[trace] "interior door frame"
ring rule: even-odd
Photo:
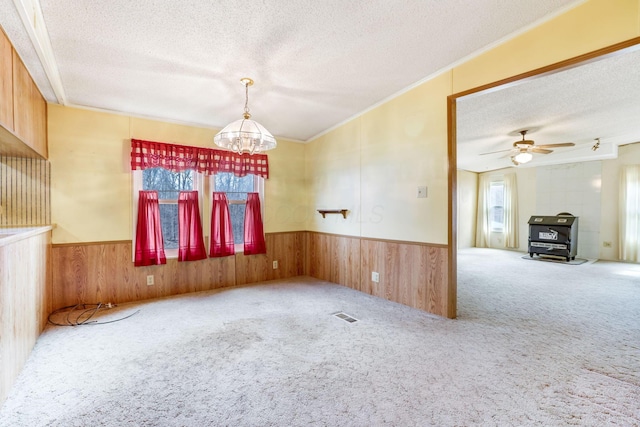
[[[576,67],[612,56],[640,49],[640,36],[546,66],[450,95],[447,98],[448,167],[448,185],[449,189],[448,210],[448,272],[447,317],[454,319],[457,313],[457,227],[458,223],[457,212],[458,199],[457,194],[457,114],[456,110],[457,100],[466,96],[487,93],[502,89],[534,79]]]

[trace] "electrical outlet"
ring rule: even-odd
[[[427,186],[419,186],[417,189],[417,198],[427,198]]]
[[[154,276],[152,275],[148,275],[147,278],[147,285],[150,286],[154,285]]]
[[[278,269],[278,262],[279,261],[275,260],[273,262],[273,267],[274,271],[276,269]]]
[[[374,282],[378,283],[379,281],[379,273],[377,272],[372,272],[371,275],[371,280]]]
[[[612,247],[612,243],[607,241],[603,242],[603,247],[607,248],[611,248]]]

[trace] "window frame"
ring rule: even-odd
[[[489,202],[488,213],[490,221],[491,228],[491,232],[496,233],[504,233],[505,229],[505,217],[504,194],[504,179],[496,179],[489,182]],[[493,204],[493,198],[492,196],[494,187],[495,188],[499,186],[502,190],[502,206]],[[493,225],[497,223],[494,219],[495,215],[495,209],[499,207],[502,208],[502,220],[499,224],[499,228]]]
[[[143,190],[143,170],[132,170],[132,210],[133,214],[132,219],[132,259],[135,260],[135,241],[137,229],[137,224],[139,197],[139,191]],[[204,219],[208,208],[204,206],[203,199],[205,191],[205,176],[195,170],[191,169],[193,176],[193,190],[198,191],[198,199],[200,214],[204,232]],[[171,249],[164,247],[166,259],[178,259],[178,248]],[[178,204],[178,199],[159,199],[159,204]]]
[[[264,183],[265,179],[259,175],[251,174],[247,174],[253,176],[254,184],[254,191],[252,192],[257,192],[260,200],[261,214],[264,223],[265,204],[264,195]],[[209,176],[208,184],[209,184],[210,193],[217,191],[215,187],[215,174]],[[240,243],[235,243],[235,237],[234,240],[234,253],[244,253],[244,241]],[[246,205],[246,199],[244,200],[231,199],[227,197],[229,205],[235,204],[236,205]],[[218,172],[221,173],[225,173],[232,174],[231,172]],[[229,194],[226,191],[225,194]]]

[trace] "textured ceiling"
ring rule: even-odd
[[[457,162],[458,168],[479,172],[512,166],[508,153],[482,154],[511,148],[514,141],[521,139],[518,130],[530,129],[527,137],[539,145],[567,142],[575,143],[575,147],[557,148],[550,154],[535,154],[531,162],[518,167],[532,167],[544,165],[616,158],[618,145],[640,142],[640,49],[635,49],[557,73],[530,80],[501,90],[460,99],[457,103]],[[596,138],[600,138],[600,148],[596,151],[591,150]]]
[[[0,22],[48,101],[210,127],[220,128],[241,116],[245,93],[239,79],[248,75],[257,82],[250,90],[250,107],[254,118],[278,137],[306,141],[463,59],[581,2],[574,0],[366,0],[353,1],[335,0],[267,0],[251,2],[232,0],[39,0],[45,25],[36,27],[49,35],[54,69],[59,74],[61,85],[52,86],[17,11],[22,7],[29,18],[37,8],[37,0],[0,1]]]

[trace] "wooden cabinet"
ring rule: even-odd
[[[17,54],[4,33],[0,29],[0,154],[15,157],[48,158],[46,119],[46,102]]]
[[[41,156],[47,159],[46,128],[46,104],[43,98],[24,65],[14,50],[13,53],[13,92],[14,132],[18,137]]]
[[[13,68],[12,64],[13,50],[11,44],[5,35],[0,29],[0,126],[13,130],[13,85],[12,78]]]

